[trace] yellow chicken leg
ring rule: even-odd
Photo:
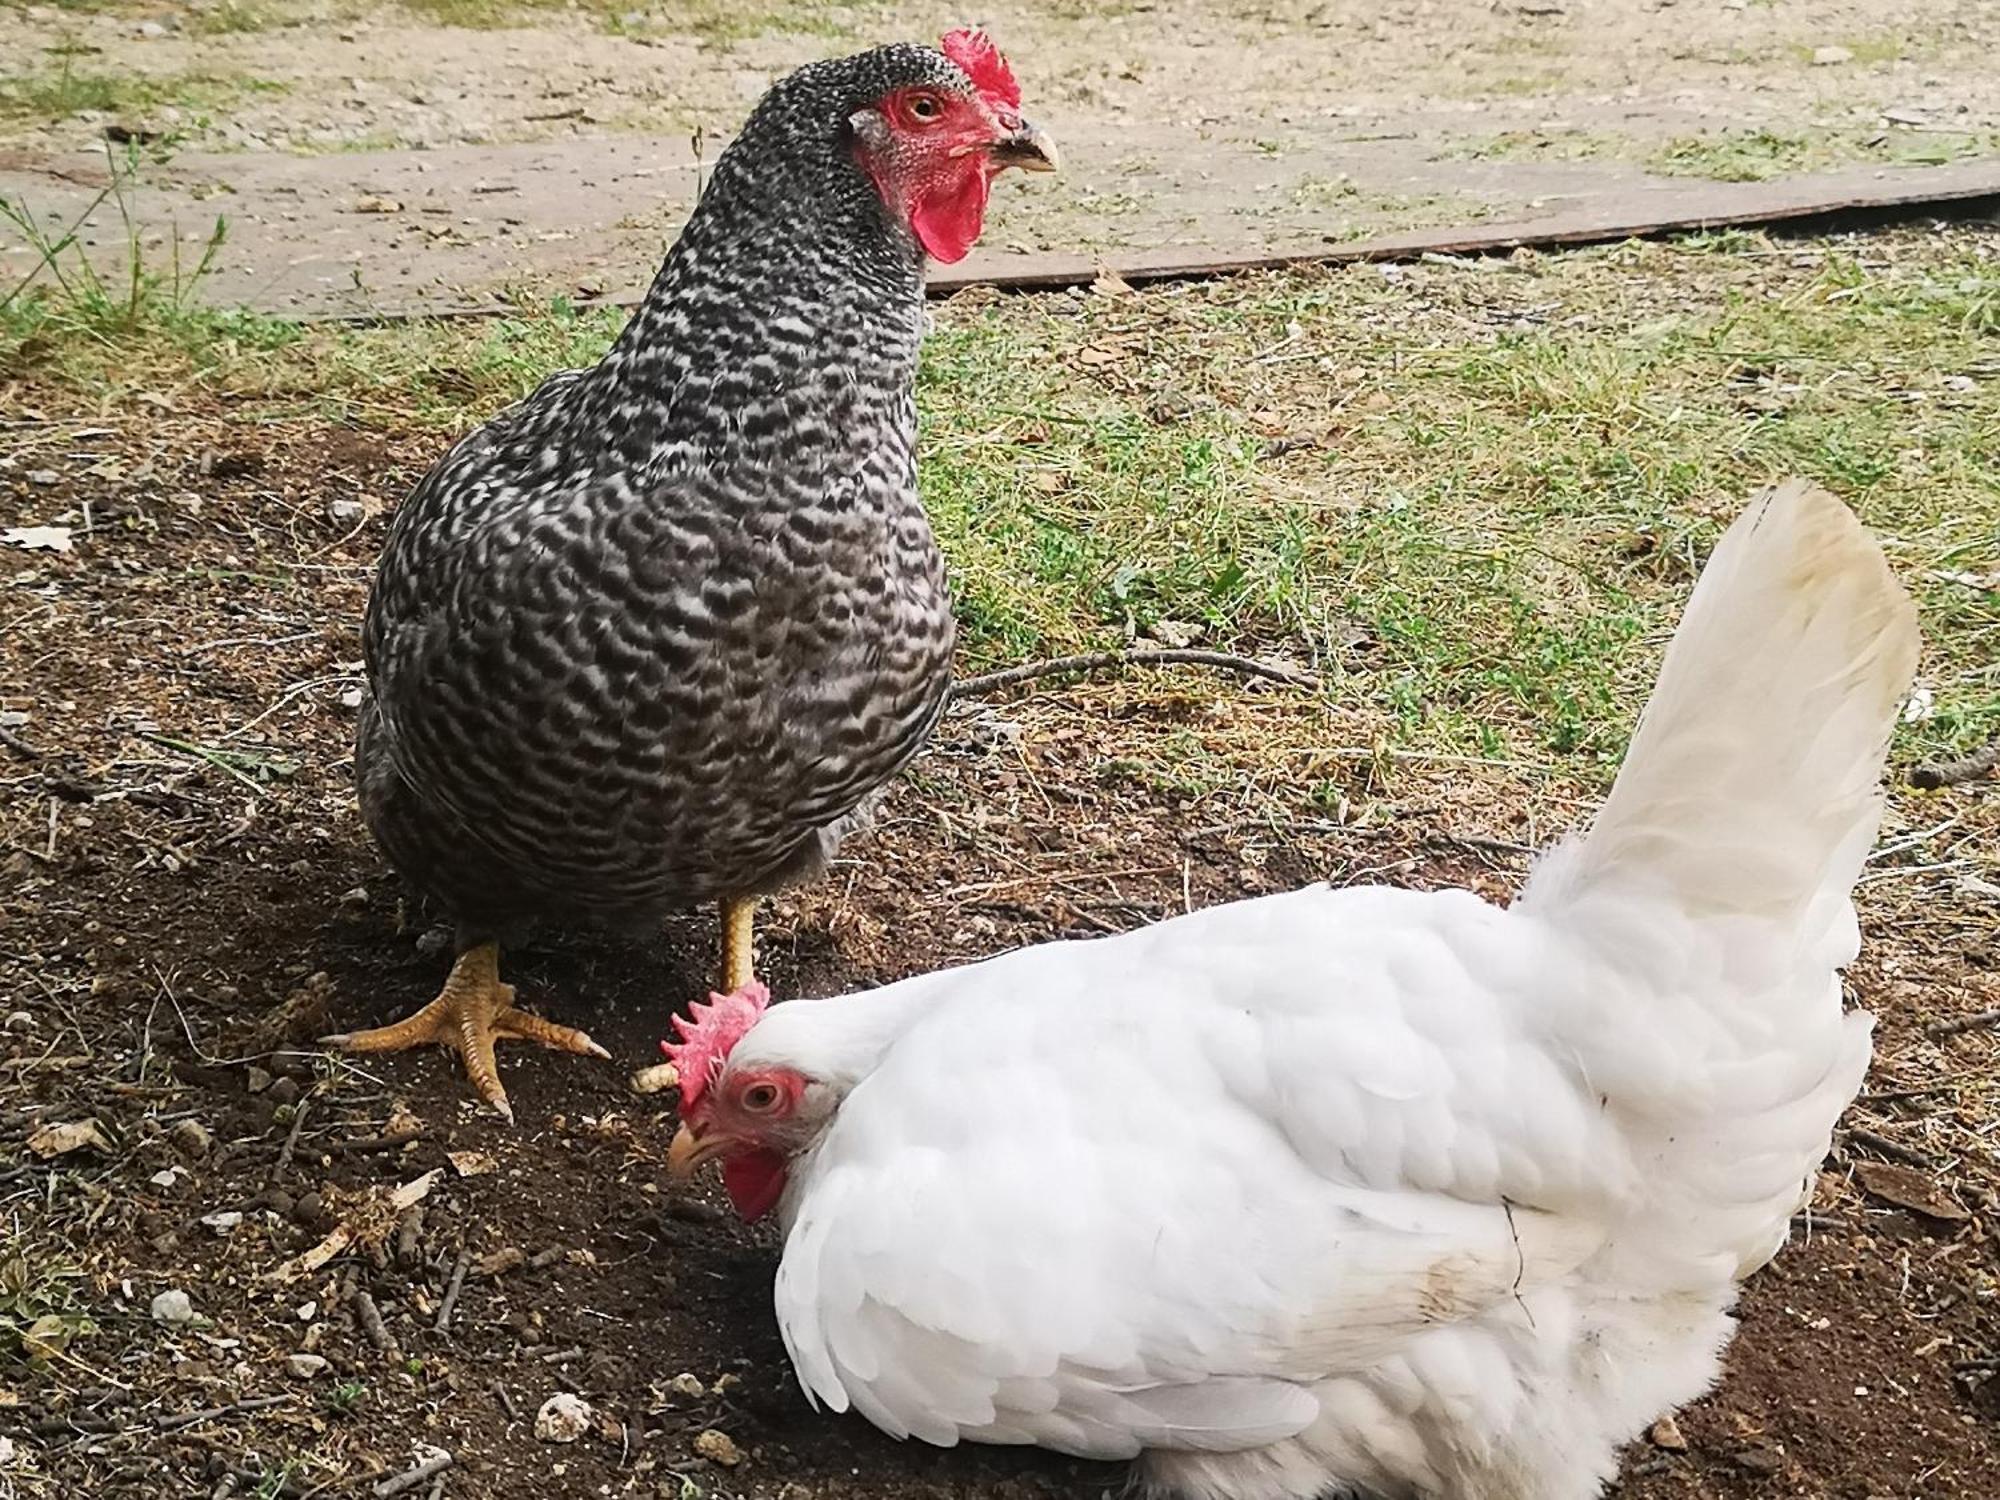
[[[758,898],[747,896],[726,899],[720,903],[722,931],[722,960],[721,989],[723,993],[731,993],[752,981],[754,974],[754,918]]]
[[[439,995],[421,1010],[393,1025],[321,1038],[322,1044],[360,1053],[393,1052],[435,1042],[460,1052],[468,1078],[482,1098],[511,1124],[514,1115],[498,1075],[494,1044],[499,1038],[531,1041],[548,1048],[606,1058],[610,1055],[583,1031],[558,1025],[513,1007],[514,988],[499,980],[498,945],[490,941],[460,953]]]

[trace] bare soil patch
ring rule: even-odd
[[[348,769],[359,616],[386,509],[436,452],[438,437],[242,419],[193,395],[136,419],[71,417],[19,390],[0,482],[0,525],[80,517],[72,552],[0,551],[0,707],[26,713],[1,749],[0,1186],[10,1237],[0,1257],[0,1430],[15,1446],[0,1487],[33,1496],[362,1494],[435,1443],[455,1455],[443,1495],[531,1500],[554,1494],[919,1500],[1100,1495],[1118,1473],[1035,1454],[893,1445],[858,1420],[810,1413],[794,1386],[769,1314],[770,1238],[740,1229],[712,1196],[664,1192],[665,1107],[625,1091],[676,1007],[702,988],[710,935],[691,917],[647,944],[551,933],[510,962],[524,996],[603,1039],[616,1065],[516,1052],[505,1065],[521,1128],[474,1114],[448,1060],[417,1056],[352,1068],[297,1042],[332,1023],[378,1022],[432,991],[442,969],[354,813]],[[1284,692],[1194,675],[1050,688],[955,712],[852,859],[771,914],[765,962],[781,995],[859,986],[1039,938],[1115,931],[1183,909],[1319,877],[1512,890],[1530,844],[1576,814],[1570,789],[1495,767],[1354,764],[1348,821],[1300,795],[1281,821],[1223,798],[1178,796],[1118,769],[1133,747],[1159,735],[1255,721]],[[1750,1287],[1727,1381],[1680,1421],[1686,1451],[1636,1445],[1621,1494],[1643,1497],[1976,1497],[2000,1491],[2000,1316],[1996,1304],[1993,1032],[1930,1039],[1926,1024],[2000,1003],[2000,949],[1990,911],[1921,872],[1863,888],[1869,948],[1853,988],[1883,1019],[1877,1068],[1823,1181],[1813,1228]],[[365,1204],[433,1170],[440,1174],[416,1216],[376,1218],[384,1237],[290,1280],[280,1270]],[[536,1409],[564,1390],[587,1397],[599,1422],[567,1447],[533,1438]],[[92,1120],[100,1142],[45,1160],[26,1144],[49,1125]],[[1973,785],[1900,811],[1932,822],[1993,794]],[[185,1291],[202,1325],[162,1325],[148,1308],[165,1289]],[[468,1266],[448,1328],[436,1326],[461,1261]],[[1922,1198],[1874,1168],[1909,1167]],[[307,1377],[286,1362],[308,1352],[328,1363]]]

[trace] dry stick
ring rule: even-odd
[[[331,1142],[317,1149],[330,1154],[362,1154],[401,1149],[411,1143],[425,1139],[428,1133],[422,1129],[398,1134],[356,1138],[344,1141]]]
[[[497,1381],[493,1383],[492,1389],[511,1420],[520,1421],[520,1413],[509,1391],[504,1383]]]
[[[1933,1039],[1942,1039],[1985,1027],[2000,1021],[2000,1008],[1991,1008],[1927,1026],[1926,1035]],[[1937,1092],[1925,1089],[1924,1093]]]
[[[1098,652],[1055,658],[956,681],[951,690],[951,700],[981,695],[999,688],[1052,675],[1099,670],[1107,667],[1187,664],[1209,666],[1298,687],[1318,687],[1316,678],[1229,653],[1190,649],[1139,650]]]
[[[186,1413],[155,1417],[155,1427],[161,1431],[170,1431],[223,1416],[254,1412],[287,1403],[293,1399],[289,1394],[248,1398],[232,1404]]]
[[[440,1474],[454,1462],[453,1455],[447,1452],[441,1452],[400,1474],[384,1479],[373,1486],[371,1493],[379,1500],[385,1500],[410,1490]]]
[[[470,1247],[465,1247],[461,1251],[456,1261],[434,1323],[435,1332],[447,1332],[467,1275],[473,1257]]]
[[[273,1187],[280,1183],[294,1156],[312,1096],[308,1093],[297,1104],[289,1133],[280,1151],[269,1180]]]
[[[1845,1132],[1849,1142],[1869,1147],[1889,1158],[1902,1161],[1911,1166],[1931,1170],[1937,1167],[1936,1160],[1925,1153],[1882,1134],[1865,1128],[1853,1127]]]
[[[370,1293],[365,1290],[358,1290],[354,1293],[353,1300],[364,1331],[372,1343],[384,1354],[393,1358],[399,1352],[395,1341],[383,1322],[380,1312]]]
[[[1960,759],[1953,761],[1922,764],[1913,769],[1908,778],[1913,788],[1929,790],[1953,786],[1976,780],[2000,766],[2000,737],[1996,737],[1985,746]]]

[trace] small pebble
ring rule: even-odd
[[[1826,45],[1815,48],[1811,55],[1811,61],[1814,66],[1834,66],[1843,65],[1853,60],[1854,54],[1851,49],[1837,45]]]
[[[247,1090],[253,1094],[263,1093],[273,1085],[273,1075],[267,1070],[254,1064],[246,1067],[245,1078]]]
[[[324,1357],[309,1353],[299,1353],[288,1356],[286,1360],[286,1367],[293,1376],[303,1379],[310,1379],[328,1369],[328,1362]]]
[[[330,500],[325,507],[329,520],[337,524],[351,524],[364,518],[367,510],[362,502],[354,499],[341,498]]]
[[[194,1313],[190,1299],[184,1291],[172,1289],[160,1293],[153,1298],[150,1307],[150,1314],[156,1322],[169,1325],[183,1325],[193,1321]]]
[[[574,1442],[588,1430],[594,1418],[594,1412],[589,1403],[569,1392],[559,1392],[547,1400],[538,1411],[535,1420],[535,1434],[540,1441],[565,1444]]]
[[[683,1373],[674,1377],[668,1384],[669,1391],[677,1395],[697,1399],[704,1397],[707,1393],[706,1387],[701,1379],[692,1373]]]
[[[191,1158],[204,1157],[213,1147],[213,1134],[197,1120],[190,1118],[176,1122],[168,1132],[168,1139],[176,1150],[184,1156]]]
[[[1671,1452],[1687,1451],[1688,1443],[1672,1415],[1667,1415],[1655,1422],[1649,1432],[1650,1441],[1660,1449]]]
[[[1754,1446],[1737,1452],[1733,1457],[1738,1467],[1750,1473],[1762,1475],[1773,1475],[1781,1472],[1784,1467],[1783,1454],[1773,1448],[1765,1446]]]
[[[26,476],[29,483],[38,487],[52,487],[60,483],[60,477],[55,471],[44,469],[30,471]]]
[[[202,1216],[200,1223],[218,1236],[226,1237],[234,1233],[242,1225],[243,1215],[240,1211],[224,1211]]]
[[[693,1444],[694,1451],[699,1456],[724,1468],[733,1468],[742,1462],[743,1453],[729,1436],[715,1429],[707,1429],[697,1435]]]
[[[267,1091],[267,1096],[275,1105],[288,1106],[295,1104],[301,1093],[301,1087],[296,1079],[288,1077],[279,1077],[274,1080]]]

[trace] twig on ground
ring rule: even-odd
[[[23,759],[38,759],[43,752],[10,730],[0,726],[0,743]]]
[[[1091,671],[1120,666],[1204,665],[1297,687],[1316,688],[1319,682],[1311,676],[1230,653],[1193,649],[1144,649],[1083,653],[1010,668],[960,680],[951,687],[951,700],[983,695],[1000,688],[1048,676]]]
[[[520,1413],[505,1383],[495,1381],[492,1388],[501,1405],[511,1420],[517,1421],[521,1419]]]
[[[1979,1029],[2000,1022],[2000,1008],[1991,1008],[1926,1026],[1926,1035],[1932,1039],[1943,1039]]]
[[[409,1144],[426,1138],[427,1131],[417,1130],[397,1134],[355,1138],[346,1141],[332,1142],[316,1148],[328,1154],[360,1154],[396,1150]]]
[[[161,1431],[171,1431],[221,1417],[255,1412],[290,1402],[293,1398],[289,1393],[271,1396],[247,1398],[231,1404],[186,1413],[163,1415],[154,1418],[154,1426]]]
[[[394,1359],[400,1352],[393,1336],[386,1327],[379,1310],[371,1294],[365,1290],[358,1290],[354,1293],[353,1302],[361,1325],[368,1338],[384,1355]]]
[[[1867,1128],[1853,1127],[1844,1132],[1850,1142],[1870,1148],[1882,1155],[1925,1170],[1936,1170],[1937,1162],[1928,1154]]]
[[[473,1257],[470,1247],[462,1248],[456,1261],[434,1323],[435,1332],[447,1332],[458,1301]]]
[[[1983,747],[1958,760],[1920,764],[1912,770],[1908,779],[1911,786],[1925,790],[1938,789],[1970,782],[1986,775],[2000,765],[2000,737],[1996,737]]]
[[[292,1161],[311,1100],[311,1095],[307,1094],[298,1101],[288,1135],[281,1148],[269,1180],[274,1186],[280,1181]]]
[[[452,1465],[454,1458],[449,1452],[439,1452],[400,1474],[385,1478],[373,1486],[371,1493],[378,1500],[385,1500],[408,1491],[437,1476]]]

